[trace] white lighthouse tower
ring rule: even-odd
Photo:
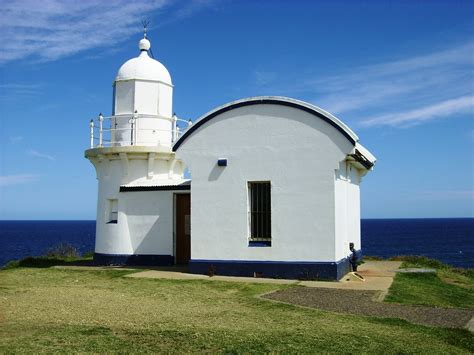
[[[169,72],[164,65],[150,56],[151,43],[147,38],[145,29],[144,38],[139,41],[140,52],[138,56],[127,61],[120,68],[113,83],[113,109],[111,117],[104,117],[101,113],[97,119],[90,122],[91,148],[85,151],[85,156],[95,167],[99,184],[98,193],[96,239],[94,261],[99,264],[136,264],[169,265],[175,262],[174,213],[177,194],[189,194],[189,182],[183,177],[184,167],[182,162],[176,159],[171,147],[179,135],[178,120],[173,114],[172,103],[173,86]]]

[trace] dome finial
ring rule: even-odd
[[[149,40],[147,38],[147,28],[149,24],[149,21],[145,20],[142,21],[143,29],[143,34],[144,32],[143,40],[142,38],[139,42],[139,47],[140,51],[146,51],[146,52],[151,48],[151,44]]]
[[[142,22],[144,35],[143,39],[144,37],[146,40],[147,36],[147,28],[149,24],[149,21],[147,20],[142,20]]]

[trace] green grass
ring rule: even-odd
[[[396,276],[387,296],[384,301],[408,304],[427,305],[441,307],[450,307],[474,309],[474,275],[472,269],[460,269],[451,267],[436,260],[420,257],[409,256],[407,257],[400,257],[396,259],[403,261],[402,267],[411,268],[421,267],[422,268],[432,268],[436,269],[436,273],[398,273]]]
[[[287,287],[283,285],[238,283],[194,280],[188,281],[128,278],[124,277],[131,270],[100,270],[90,271],[36,267],[17,267],[0,271],[0,353],[75,352],[100,352],[143,353],[170,352],[174,353],[193,352],[261,353],[265,352],[322,353],[473,353],[474,341],[472,334],[465,330],[425,327],[398,320],[344,315],[270,302],[256,297],[260,294]]]

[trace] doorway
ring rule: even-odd
[[[188,264],[191,256],[191,236],[190,201],[190,194],[176,194],[176,224],[175,228],[176,232],[176,264]]]

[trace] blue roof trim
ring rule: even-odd
[[[254,98],[251,99],[240,101],[221,108],[214,111],[203,117],[196,122],[189,128],[185,132],[175,143],[172,148],[175,153],[184,141],[208,121],[219,115],[237,108],[255,105],[268,104],[280,105],[299,109],[309,113],[321,119],[335,128],[355,146],[356,141],[347,130],[332,119],[313,108],[309,106],[306,106],[293,100],[289,101],[284,99],[274,98]]]

